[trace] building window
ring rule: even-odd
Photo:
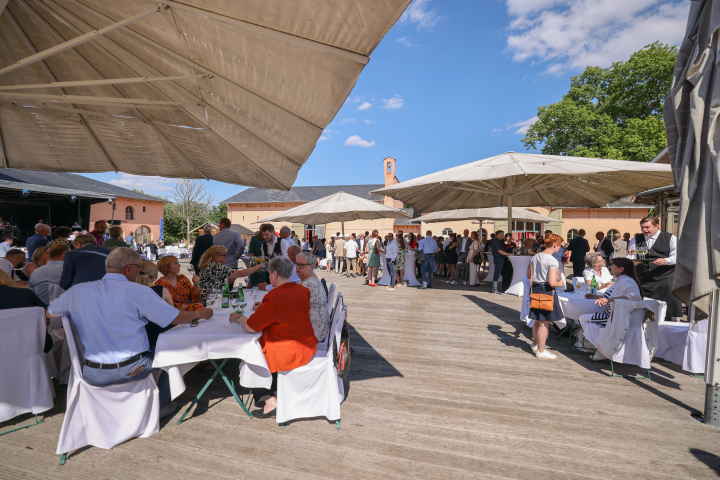
[[[482,228],[481,231],[481,239],[484,238],[488,238],[488,233],[486,229],[484,228]]]
[[[578,230],[574,229],[572,229],[567,232],[567,241],[570,241],[579,236],[579,234]]]
[[[612,240],[615,233],[619,233],[619,231],[614,229],[612,229],[607,232],[607,237],[611,240]]]
[[[452,229],[448,228],[446,228],[442,231],[442,235],[445,236],[449,235],[453,233]]]
[[[141,226],[135,231],[136,242],[146,244],[151,240],[151,231],[149,227],[145,226]]]
[[[143,208],[143,213],[147,212],[146,211],[146,207],[145,206],[141,207]]]
[[[127,206],[125,210],[125,219],[128,220],[134,220],[134,211],[132,207],[131,206]]]
[[[387,164],[387,173],[392,173],[392,164],[393,163],[389,162]]]

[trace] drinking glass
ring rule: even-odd
[[[253,287],[252,290],[252,296],[253,302],[258,298],[259,294],[259,288],[257,287]]]
[[[577,293],[578,291],[579,293],[582,286],[582,280],[580,280],[579,278],[575,280],[575,285]]]
[[[239,299],[238,301],[237,297],[231,297],[230,300],[230,308],[234,311],[236,311],[238,309],[239,305]]]

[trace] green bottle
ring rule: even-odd
[[[244,310],[245,304],[245,300],[244,293],[242,287],[239,287],[237,292],[238,306],[237,313],[242,313]]]
[[[222,292],[222,308],[229,308],[229,303],[230,294],[228,282],[226,279],[225,281]]]
[[[597,294],[597,287],[598,285],[595,277],[593,277],[590,284],[592,292],[591,290],[592,295],[593,294]]]

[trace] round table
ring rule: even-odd
[[[380,286],[390,286],[390,274],[386,271],[388,270],[387,266],[386,257],[385,253],[380,252],[380,256],[381,264],[383,267],[383,273],[382,277],[378,280],[376,280],[376,284]],[[379,268],[378,271],[379,273]]]
[[[513,268],[513,274],[510,286],[508,288],[504,293],[522,297],[524,293],[523,277],[526,277],[528,268],[532,257],[530,256],[511,256],[509,259]]]
[[[494,269],[494,259],[492,255],[488,255],[488,272],[487,276],[483,279],[480,281],[487,282],[491,282],[493,281]],[[502,280],[502,276],[501,275],[498,279],[498,283]]]
[[[581,315],[602,311],[604,307],[595,304],[595,299],[589,299],[585,298],[585,293],[563,292],[557,292],[558,299],[562,308],[565,318],[569,318],[577,321]]]
[[[410,250],[405,253],[405,269],[403,279],[408,281],[408,286],[421,286],[415,275],[416,270],[415,266],[416,258],[416,254],[414,250]]]

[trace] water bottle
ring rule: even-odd
[[[591,288],[591,293],[593,294],[597,294],[597,287],[598,285],[595,277],[593,277],[590,284]]]
[[[237,296],[239,307],[242,311],[246,304],[243,290],[240,286],[240,288],[238,288]]]
[[[222,308],[229,308],[229,303],[230,295],[228,282],[226,279],[225,282],[223,286],[222,295]]]

